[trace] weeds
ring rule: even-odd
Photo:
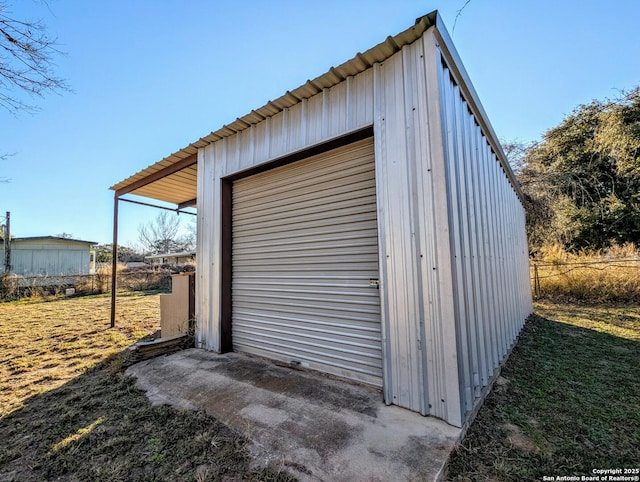
[[[0,276],[0,301],[13,301],[21,299],[32,300],[49,299],[58,297],[67,296],[67,290],[72,289],[72,296],[94,295],[110,292],[112,280],[111,276],[112,266],[99,266],[94,274],[52,276],[52,275],[18,276],[13,274]],[[117,270],[117,288],[119,292],[146,291],[154,290],[165,291],[169,290],[171,285],[171,273],[184,271],[191,266],[171,266],[167,265],[157,266],[146,265],[141,267],[127,268],[118,263]]]
[[[153,333],[159,328],[159,296],[138,295],[120,297],[115,330],[109,328],[110,299],[105,296],[96,296],[77,298],[0,303],[0,360],[0,417],[23,405],[24,401],[34,394],[56,388],[130,345],[138,339]]]
[[[544,246],[531,261],[533,289],[538,298],[562,301],[575,301],[591,303],[620,302],[640,302],[640,252],[631,243],[623,246],[613,246],[607,250],[597,251],[582,251],[578,253],[569,253],[560,246]]]

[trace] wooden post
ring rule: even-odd
[[[117,270],[117,261],[118,251],[117,247],[118,241],[118,203],[119,199],[116,193],[114,197],[114,207],[113,230],[112,259],[111,288],[111,320],[110,324],[111,328],[115,327],[116,304]]]

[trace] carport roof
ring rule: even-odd
[[[195,205],[196,199],[197,153],[198,149],[247,129],[256,124],[296,104],[340,83],[348,77],[354,76],[387,59],[397,52],[404,46],[412,43],[421,37],[424,32],[439,21],[437,11],[416,19],[416,24],[395,36],[390,36],[383,42],[363,53],[358,53],[351,59],[336,67],[332,67],[325,73],[291,91],[287,91],[284,95],[218,129],[111,187],[117,197],[129,193],[175,204],[180,208]]]

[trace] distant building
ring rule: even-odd
[[[188,252],[168,253],[152,255],[145,256],[145,260],[147,260],[153,264],[195,264],[195,259],[196,255],[195,251],[190,251]]]
[[[95,263],[95,254],[93,247],[99,243],[95,242],[50,236],[11,238],[11,273],[21,276],[51,276],[89,274],[94,273]],[[0,238],[1,254],[1,260],[5,260],[5,251],[4,240]],[[3,262],[0,266],[0,273],[5,272],[5,266]]]

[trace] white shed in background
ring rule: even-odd
[[[93,247],[97,244],[96,242],[51,236],[39,236],[35,237],[11,238],[10,261],[11,266],[10,273],[22,276],[45,276],[78,275],[89,274],[93,272],[95,263]],[[5,260],[5,252],[4,239],[0,239],[1,252],[0,259]],[[4,272],[5,266],[3,262],[0,266],[0,272]]]
[[[233,350],[280,360],[381,387],[385,402],[437,417],[459,427],[481,401],[532,309],[522,194],[492,128],[437,12],[419,18],[412,27],[244,116],[112,187],[117,204],[128,193],[175,203],[179,209],[197,205],[198,228],[196,286],[197,342],[202,348],[219,352]]]

